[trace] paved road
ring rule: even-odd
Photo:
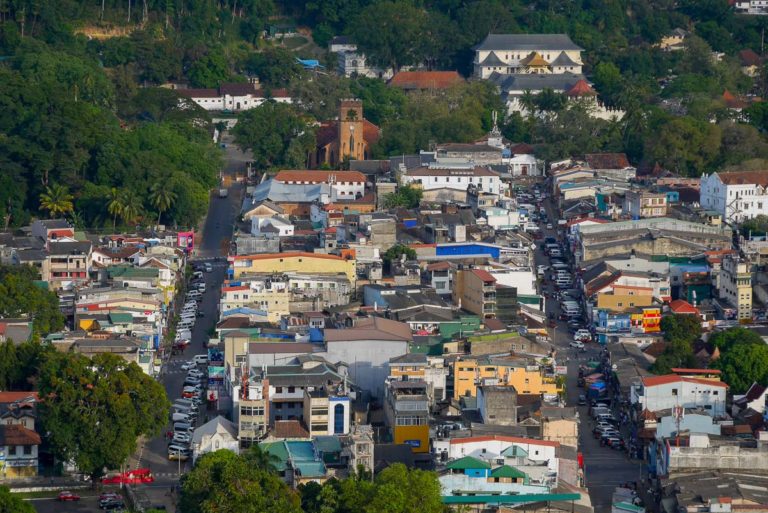
[[[601,348],[596,344],[588,344],[586,352],[577,351],[567,346],[573,339],[566,322],[558,320],[554,335],[554,342],[561,352],[565,352],[569,359],[566,380],[568,406],[577,406],[579,410],[580,424],[580,445],[579,450],[583,453],[585,465],[586,484],[596,513],[605,513],[611,510],[612,495],[615,487],[627,482],[639,480],[641,463],[636,460],[630,461],[625,452],[613,450],[607,447],[601,447],[592,434],[594,424],[589,414],[589,408],[585,406],[578,406],[578,396],[585,391],[577,386],[578,370],[579,365],[600,354]],[[560,316],[559,304],[554,297],[555,288],[553,284],[547,282],[543,289],[549,293],[547,301],[547,312],[554,312],[556,318]],[[542,264],[549,265],[549,258],[537,247],[535,254],[536,265]],[[555,220],[559,218],[555,211],[551,202],[547,199],[546,206],[549,220]],[[556,236],[555,230],[544,230],[544,236]]]
[[[181,396],[182,387],[186,372],[181,369],[182,364],[196,354],[206,353],[205,344],[217,320],[221,285],[226,275],[226,260],[220,259],[213,262],[213,272],[204,274],[206,290],[199,308],[205,315],[198,319],[192,331],[192,341],[184,354],[172,357],[162,373],[161,380],[165,387],[169,400],[173,401]],[[219,198],[218,189],[211,194],[209,210],[203,226],[202,237],[196,252],[196,258],[203,259],[226,256],[228,246],[244,188],[241,183],[232,181],[227,198]],[[187,464],[167,460],[167,441],[162,435],[144,443],[137,456],[132,459],[131,466],[151,468],[156,477],[158,483],[171,482],[176,480],[178,476],[191,466],[191,459]],[[232,144],[229,136],[225,135],[223,140],[227,144],[223,174],[232,177],[238,174],[242,177],[245,170],[245,162],[250,158]],[[208,410],[201,408],[198,425],[216,416],[216,404],[210,404]]]

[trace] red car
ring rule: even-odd
[[[102,479],[102,484],[135,484],[152,483],[155,479],[148,467],[139,469],[128,471],[121,474],[116,474]]]
[[[62,501],[78,501],[80,500],[80,496],[73,493],[69,491],[63,491],[58,494],[57,500]]]

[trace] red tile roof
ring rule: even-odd
[[[584,79],[580,79],[565,93],[567,96],[574,97],[592,96],[596,95],[595,91],[592,88]]]
[[[531,145],[524,143],[518,143],[510,148],[511,153],[515,155],[520,154],[534,154],[534,149]]]
[[[446,270],[450,269],[451,265],[447,262],[443,261],[444,262],[437,262],[427,265],[426,270],[429,271],[439,271]]]
[[[41,439],[38,433],[21,425],[15,424],[9,425],[0,425],[0,446],[18,446],[41,445]]]
[[[718,173],[718,177],[725,185],[758,184],[764,186],[768,185],[768,170],[763,170],[761,171],[746,171],[724,172]]]
[[[725,90],[722,96],[722,98],[727,108],[739,109],[743,108],[747,106],[746,102],[739,98],[735,96],[727,90]]]
[[[37,392],[0,392],[0,404],[4,404],[11,403],[22,400],[28,397],[32,397],[33,401],[37,401],[38,397]]]
[[[561,443],[554,441],[542,440],[500,435],[492,435],[488,436],[478,436],[462,438],[453,438],[449,441],[451,445],[455,445],[467,443],[472,443],[490,441],[499,441],[535,445],[554,447],[559,447]]]
[[[365,183],[366,180],[365,175],[357,171],[312,170],[283,170],[278,172],[274,179],[279,182],[298,182],[321,183],[328,183],[332,176],[337,183],[342,182],[346,182]]]
[[[757,53],[750,49],[744,49],[738,52],[738,54],[742,66],[760,66],[762,63],[762,59]]]
[[[465,80],[455,71],[400,71],[390,80],[389,85],[401,88],[406,90],[425,89],[447,89],[454,85],[462,83]]]
[[[623,169],[631,166],[625,153],[594,153],[585,155],[585,160],[592,169]]]
[[[722,372],[716,369],[708,369],[686,368],[671,368],[671,371],[676,374],[705,374],[720,375]]]
[[[220,96],[217,89],[180,89],[176,92],[183,96],[190,98],[217,98]]]
[[[676,314],[687,314],[700,315],[700,310],[684,300],[677,299],[672,301],[669,305],[672,312]]]
[[[695,384],[705,385],[724,388],[728,388],[728,385],[722,382],[715,381],[697,378],[693,378],[685,377],[673,374],[667,374],[669,375],[643,377],[642,380],[644,386],[656,386],[660,385],[685,382]]]
[[[280,421],[275,421],[273,436],[277,438],[309,438],[309,433],[298,420],[282,420]]]
[[[488,272],[484,270],[480,269],[471,269],[472,274],[473,274],[484,282],[491,282],[495,283],[496,279]]]
[[[323,122],[316,133],[316,143],[317,147],[323,147],[335,141],[338,135],[338,121],[329,121],[327,122]],[[381,131],[379,127],[366,119],[363,119],[363,140],[370,145],[376,143],[380,137]]]

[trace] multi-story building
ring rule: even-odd
[[[324,309],[350,303],[351,285],[346,275],[308,274],[290,272],[278,274],[244,274],[235,282],[231,281],[224,284],[219,309],[222,314],[235,309],[247,307],[266,312],[269,322],[278,322],[280,318],[291,313],[306,311],[320,311]]]
[[[737,222],[768,214],[768,171],[741,171],[737,172],[723,172],[701,175],[700,203],[703,208],[718,212],[726,222]]]
[[[384,411],[388,426],[392,437],[393,443],[410,445],[413,452],[424,453],[429,451],[429,399],[427,393],[427,384],[423,381],[390,381],[385,388]]]
[[[719,293],[721,298],[728,302],[730,306],[736,307],[736,318],[739,320],[748,320],[752,319],[752,284],[750,264],[736,255],[725,255],[722,262],[722,267],[719,278]]]
[[[336,275],[345,274],[350,283],[354,284],[356,279],[356,263],[354,258],[327,254],[321,254],[301,252],[278,253],[247,255],[237,255],[229,257],[230,266],[229,275],[231,280],[238,280],[243,274],[260,273],[276,274],[283,273],[326,274]]]
[[[348,171],[300,170],[282,170],[274,178],[275,182],[287,185],[301,185],[299,186],[327,184],[330,188],[331,194],[330,201],[345,200],[353,200],[361,198],[365,193],[366,178],[361,172],[355,171]]]
[[[440,189],[452,189],[466,192],[471,185],[478,191],[482,191],[493,194],[501,194],[503,185],[498,174],[487,167],[471,165],[458,168],[451,168],[421,167],[408,170],[400,176],[402,184],[410,184],[418,187],[424,191]]]
[[[630,191],[625,192],[625,198],[624,213],[627,213],[634,219],[653,217],[664,217],[667,213],[667,195],[664,193],[654,193],[647,191]]]
[[[726,400],[727,384],[709,379],[692,378],[672,374],[660,376],[644,376],[640,384],[632,387],[631,392],[631,402],[640,405],[640,410],[647,410],[651,412],[676,408],[703,408],[713,417],[718,417],[726,414]]]
[[[431,405],[437,402],[445,400],[447,383],[448,369],[444,364],[443,356],[435,357],[430,357],[422,353],[412,353],[390,359],[389,366],[389,380],[394,381],[423,381],[428,384],[427,393]]]
[[[462,308],[483,318],[494,318],[496,314],[496,278],[487,271],[480,269],[470,269],[466,270],[458,270],[455,275],[453,294],[453,301]]]
[[[88,242],[57,242],[51,241],[48,245],[48,276],[42,276],[43,280],[48,282],[51,290],[72,290],[88,283],[92,262],[92,244]]]
[[[474,74],[477,78],[486,79],[493,73],[508,74],[560,74],[569,73],[578,74],[582,72],[582,48],[577,45],[565,34],[489,34],[480,44],[475,47]]]
[[[202,108],[207,111],[219,111],[226,110],[236,112],[246,111],[257,107],[268,101],[273,101],[279,103],[292,103],[292,98],[286,89],[273,89],[268,92],[257,88],[255,83],[222,83],[218,89],[178,89],[177,92],[182,96],[187,98]]]
[[[350,432],[351,400],[355,395],[348,380],[346,366],[331,364],[321,357],[305,355],[297,358],[291,358],[292,364],[263,366],[259,369],[252,369],[246,377],[243,369],[249,368],[245,364],[235,370],[235,380],[232,386],[234,417],[241,435],[241,445],[248,445],[260,439],[278,422],[286,420],[300,421],[311,435],[342,435]]]
[[[553,396],[559,393],[562,389],[558,386],[554,376],[547,375],[544,369],[533,361],[526,358],[481,356],[482,357],[467,357],[457,358],[453,363],[453,383],[454,399],[458,399],[464,396],[477,396],[477,385],[513,386],[519,394],[543,394]]]

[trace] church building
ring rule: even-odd
[[[309,167],[316,168],[326,164],[333,168],[345,160],[365,160],[370,158],[371,146],[378,141],[380,134],[380,128],[363,117],[363,110],[362,101],[357,99],[345,99],[340,101],[338,120],[323,122],[316,134],[316,148],[309,156]]]

